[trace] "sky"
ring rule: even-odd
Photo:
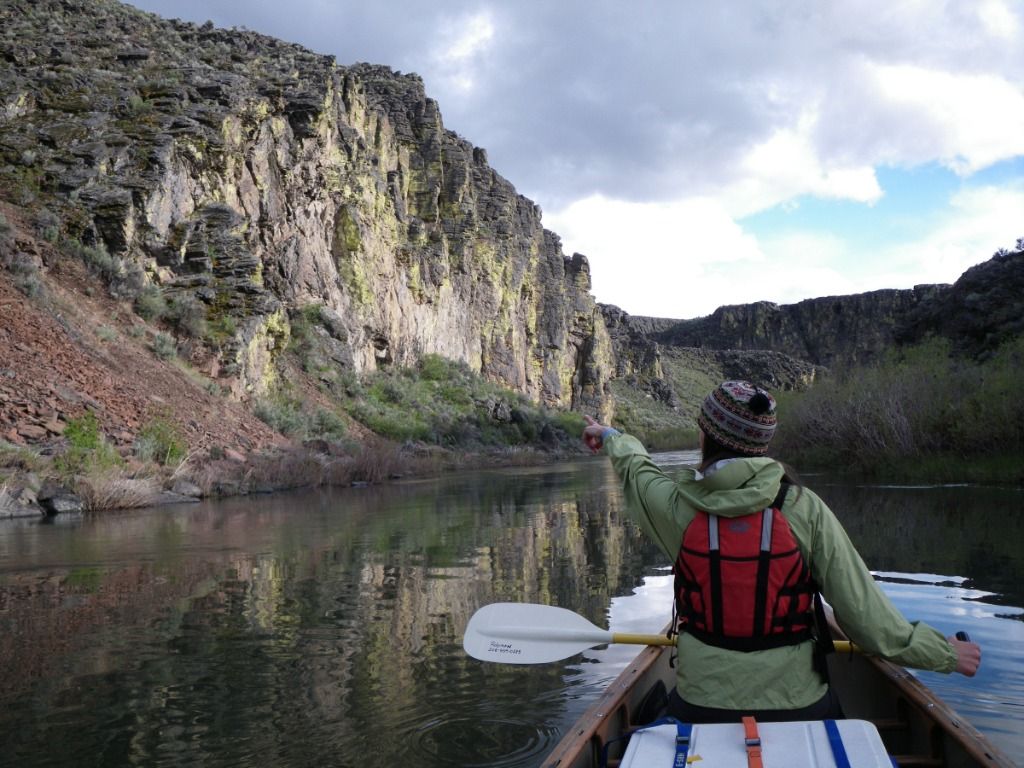
[[[763,300],[786,304],[817,297],[955,281],[965,270],[1024,237],[1024,0],[433,0],[132,0],[131,4],[169,18],[256,30],[336,57],[339,64],[370,62],[421,75],[428,95],[438,101],[445,126],[488,152],[490,165],[542,208],[544,226],[560,235],[566,255],[581,252],[590,260],[594,298],[636,315],[692,319],[722,306]]]

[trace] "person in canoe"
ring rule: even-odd
[[[811,490],[796,483],[792,472],[766,454],[777,424],[775,401],[768,392],[745,381],[725,381],[704,398],[698,418],[702,459],[698,468],[685,469],[674,479],[667,476],[652,460],[638,439],[588,418],[582,439],[592,451],[607,454],[622,482],[628,513],[674,563],[678,661],[676,688],[669,694],[668,714],[688,723],[729,722],[751,714],[761,721],[814,720],[843,716],[837,699],[827,682],[823,643],[816,628],[823,618],[819,594],[829,603],[842,630],[865,651],[907,667],[974,676],[982,658],[978,644],[947,637],[924,622],[909,622],[881,591],[831,509]]]

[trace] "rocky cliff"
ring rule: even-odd
[[[721,307],[707,317],[683,321],[652,335],[653,340],[666,345],[718,349],[771,350],[822,366],[869,362],[883,350],[892,347],[904,320],[913,309],[939,299],[948,286],[919,286],[909,290],[883,290],[854,295],[817,298],[790,305],[780,305],[768,302]]]
[[[548,405],[609,412],[610,345],[590,290],[587,259],[563,254],[557,236],[541,228],[540,211],[488,165],[486,153],[444,128],[438,105],[425,95],[421,78],[370,65],[340,67],[334,60],[256,33],[162,20],[110,0],[12,0],[0,8],[0,175],[10,200],[44,211],[40,226],[91,251],[115,296],[137,301],[155,291],[206,332],[191,348],[192,363],[242,398],[265,391],[274,381],[276,357],[286,344],[296,311],[313,303],[323,308],[334,367],[356,373],[414,362],[426,353],[439,353]]]
[[[632,410],[637,423],[690,425],[695,405],[716,380],[741,376],[778,390],[807,386],[822,367],[871,361],[887,348],[935,333],[952,336],[967,352],[988,349],[1021,329],[1021,252],[1003,254],[969,272],[956,284],[814,299],[786,306],[767,303],[722,307],[708,317],[686,320],[639,317],[594,302],[586,257],[563,254],[558,236],[542,228],[540,210],[488,165],[486,152],[445,129],[438,105],[425,94],[421,78],[372,65],[339,66],[334,59],[254,32],[164,20],[111,0],[7,0],[0,8],[0,210],[15,226],[14,237],[0,231],[0,267],[5,267],[0,341],[9,346],[0,412],[3,433],[31,441],[58,434],[63,420],[91,397],[111,415],[106,426],[129,444],[151,397],[167,403],[183,385],[194,389],[190,435],[220,412],[230,413],[240,446],[272,439],[219,399],[227,391],[232,407],[258,399],[292,373],[282,352],[315,342],[305,369],[318,383],[346,391],[351,375],[413,365],[430,352],[449,358],[544,405],[592,413],[602,418]],[[138,333],[191,363],[188,373],[129,362],[132,340],[115,350],[109,340]],[[21,308],[38,288],[39,275],[62,278],[65,307],[89,308],[76,321],[58,309]],[[64,398],[57,377],[75,379],[65,360],[92,371]],[[41,376],[30,365],[41,345],[55,350],[61,347]],[[87,318],[119,318],[116,329]],[[90,334],[74,325],[93,322]]]
[[[672,320],[628,315],[616,306],[602,305],[602,313],[611,338],[616,366],[612,386],[618,413],[635,429],[652,433],[663,427],[691,428],[698,404],[707,390],[722,378],[746,378],[774,390],[804,389],[825,369],[870,363],[892,349],[922,341],[932,334],[950,339],[954,352],[971,357],[985,357],[1002,343],[1024,332],[1024,238],[1014,251],[1001,250],[988,261],[969,269],[952,285],[922,285],[909,290],[882,290],[861,294],[811,299],[788,306],[766,302],[721,307],[709,316],[688,320]]]
[[[1019,242],[1017,251],[1000,250],[989,260],[969,269],[952,285],[922,285],[906,290],[881,290],[860,294],[809,299],[792,305],[779,305],[767,302],[721,307],[707,317],[667,323],[631,319],[630,327],[640,329],[644,343],[670,347],[692,347],[717,350],[771,351],[819,366],[867,364],[892,347],[915,343],[932,334],[949,338],[960,353],[972,356],[984,355],[1009,338],[1024,332],[1024,242]]]

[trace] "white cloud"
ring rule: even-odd
[[[874,281],[883,281],[878,287],[906,287],[923,283],[952,283],[967,269],[985,260],[999,247],[1013,247],[1018,237],[1024,236],[1024,183],[1018,182],[1000,187],[991,186],[964,190],[951,199],[949,209],[935,216],[935,227],[922,241],[896,244],[886,249],[883,261],[893,267],[888,271],[873,275]]]
[[[872,167],[847,165],[822,157],[814,143],[814,131],[818,121],[816,114],[808,109],[795,127],[779,129],[766,140],[755,146],[737,162],[740,179],[722,191],[721,196],[734,216],[743,217],[805,195],[872,203],[881,197],[882,191]]]
[[[442,29],[431,55],[434,69],[440,80],[439,85],[460,92],[465,93],[473,90],[477,83],[477,67],[487,52],[495,37],[495,25],[489,12],[482,11],[456,19],[444,19],[439,23]]]
[[[1024,89],[995,74],[959,74],[928,69],[919,66],[867,64],[868,76],[873,78],[880,98],[873,108],[877,112],[892,110],[899,114],[899,159],[908,164],[938,160],[959,174],[968,175],[1002,160],[1024,154]]]
[[[598,301],[614,304],[632,314],[685,319],[709,314],[719,306],[767,300],[784,305],[828,295],[845,295],[886,288],[907,288],[926,283],[952,283],[968,268],[984,260],[1000,245],[1011,246],[1024,232],[1024,182],[1007,186],[967,189],[954,196],[946,209],[931,213],[934,225],[924,239],[891,244],[866,253],[836,235],[825,233],[786,232],[759,240],[743,230],[722,202],[706,197],[663,203],[640,204],[594,196],[575,202],[559,212],[545,212],[545,225],[562,235],[566,252],[583,252],[590,260],[594,294]]]
[[[978,14],[986,31],[994,38],[1006,41],[1019,41],[1020,24],[1006,3],[1001,0],[985,0],[978,3]]]
[[[688,317],[714,310],[728,292],[717,293],[707,290],[708,271],[721,264],[739,262],[757,264],[765,259],[754,238],[743,232],[720,202],[707,198],[694,198],[665,203],[644,204],[610,199],[596,195],[573,203],[562,211],[544,213],[545,226],[561,234],[566,251],[584,253],[590,262],[594,293],[598,300],[616,304],[630,313],[668,317]]]

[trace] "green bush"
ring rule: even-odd
[[[135,299],[133,305],[135,312],[145,320],[153,322],[161,318],[167,311],[167,303],[160,289],[157,286],[149,285],[144,287]]]
[[[445,381],[449,379],[463,377],[467,370],[459,364],[435,354],[427,354],[419,361],[418,368],[422,379],[429,381]]]
[[[97,418],[92,412],[87,412],[83,416],[71,419],[67,423],[63,434],[68,443],[67,451],[55,460],[55,467],[61,475],[71,476],[89,473],[104,472],[122,465],[123,461],[114,448],[106,442],[100,430]]]
[[[88,411],[83,416],[71,419],[67,423],[63,434],[72,449],[87,451],[95,450],[100,445],[101,439],[98,420],[94,413]]]
[[[254,414],[273,429],[293,439],[305,440],[318,438],[337,441],[344,437],[347,428],[342,417],[332,411],[319,407],[311,408],[300,400],[279,393],[259,400],[254,404]]]
[[[647,449],[653,451],[693,450],[699,447],[698,429],[694,426],[690,428],[675,427],[649,431],[641,439]]]
[[[192,338],[203,338],[207,333],[207,310],[205,304],[194,296],[186,293],[172,297],[169,302],[167,310],[164,316],[169,322]]]
[[[155,335],[149,347],[157,357],[163,360],[167,360],[173,358],[177,353],[177,345],[173,337],[166,333],[158,332]]]
[[[236,322],[231,315],[223,314],[207,322],[206,327],[206,336],[208,340],[215,344],[220,344],[234,337],[237,330]]]
[[[85,245],[76,240],[71,240],[66,243],[65,249],[72,255],[82,260],[91,271],[99,276],[109,283],[115,279],[123,277],[125,270],[123,261],[119,258],[110,254],[102,243],[95,245]]]
[[[135,447],[136,456],[143,461],[152,461],[162,465],[174,465],[179,463],[185,456],[187,452],[187,445],[178,426],[165,417],[156,417],[144,424],[138,434]]]
[[[366,377],[360,384],[346,384],[344,388],[350,399],[346,406],[350,415],[376,433],[396,441],[417,441],[469,449],[490,447],[497,448],[543,443],[546,448],[576,446],[585,423],[579,414],[554,412],[532,403],[524,396],[487,381],[470,371],[466,364],[430,354],[423,357],[414,368],[379,371]]]
[[[864,473],[901,475],[921,472],[924,466],[960,465],[965,473],[971,463],[988,461],[993,456],[1024,456],[1024,400],[1018,395],[1020,371],[1024,369],[1024,337],[1008,342],[984,362],[952,354],[949,342],[937,339],[891,354],[877,364],[836,372],[803,393],[785,393],[779,397],[779,427],[772,452],[788,460],[812,466],[837,466]]]
[[[554,425],[568,435],[575,437],[580,437],[586,425],[586,422],[582,415],[572,412],[559,412],[553,417],[552,421]]]
[[[17,251],[0,254],[0,265],[4,266],[12,275],[14,284],[26,297],[33,298],[39,296],[43,291],[43,285],[39,275],[39,268],[33,256]]]
[[[128,99],[127,105],[129,115],[136,117],[146,115],[153,111],[154,107],[153,103],[145,99],[141,96],[137,94],[132,94]]]
[[[33,224],[36,230],[37,234],[48,242],[56,242],[60,231],[60,221],[58,217],[46,208],[41,208],[33,215]]]

